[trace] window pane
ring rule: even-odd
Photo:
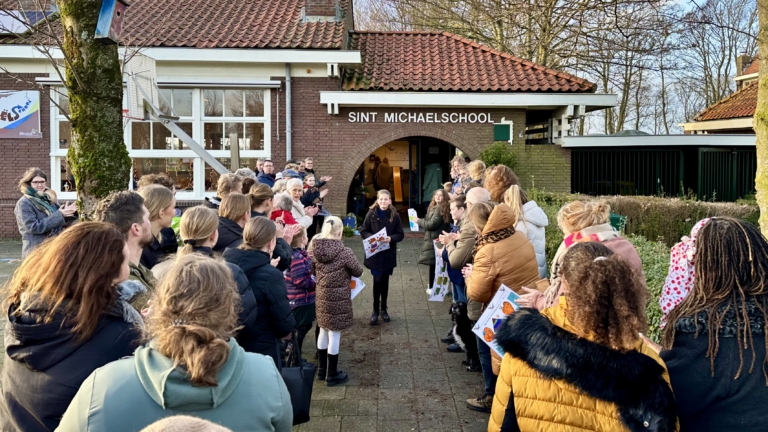
[[[204,123],[204,145],[205,149],[210,150],[222,150],[223,148],[222,144],[223,134],[223,123]]]
[[[242,149],[243,133],[243,123],[225,123],[224,149],[229,150],[231,145],[239,145]]]
[[[65,115],[63,114],[70,115],[70,109],[67,89],[62,87],[60,88],[55,88],[54,92],[58,91],[58,95],[59,115]]]
[[[58,121],[59,127],[59,149],[66,149],[70,147],[71,141],[71,127],[69,122],[65,120],[66,121]]]
[[[206,163],[205,166],[205,192],[216,192],[219,175],[217,172]],[[256,166],[257,158],[241,159],[238,167],[241,168],[248,167],[255,171],[256,171]],[[231,170],[231,158],[217,158],[218,161],[224,165],[224,167]]]
[[[174,134],[173,140],[171,144],[173,149],[188,149],[188,147],[178,138]],[[191,137],[194,135],[192,131],[193,127],[192,123],[177,123],[177,127],[178,126]]]
[[[245,123],[245,143],[241,146],[241,150],[264,150],[264,124],[260,123]]]
[[[223,108],[224,90],[204,90],[203,92],[204,116],[213,117],[221,117],[223,113]]]
[[[172,91],[171,89],[160,89],[158,98],[159,108],[162,113],[168,115],[172,115],[171,111]]]
[[[68,165],[66,157],[56,159],[59,164],[60,168],[60,180],[61,178],[60,191],[63,192],[67,192],[76,191],[76,187],[75,180]]]
[[[192,116],[192,89],[173,89],[173,108],[178,116]]]
[[[245,116],[248,117],[264,117],[264,90],[245,90],[245,107],[246,111]]]
[[[224,116],[229,117],[243,117],[243,90],[225,90],[224,96],[225,106]]]
[[[165,174],[173,180],[177,190],[192,190],[193,186],[193,164],[194,158],[137,158],[133,160],[133,170],[134,190],[139,178],[144,175],[151,174]]]
[[[172,134],[162,123],[156,122],[152,122],[152,140],[153,144],[152,149],[157,150],[161,150],[170,149],[169,144],[170,143]]]
[[[137,149],[146,150],[151,148],[151,128],[149,122],[145,122],[131,121],[131,149]]]

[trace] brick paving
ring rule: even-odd
[[[370,271],[361,277],[367,286],[353,302],[355,316],[353,328],[341,334],[340,367],[350,374],[350,381],[345,385],[329,388],[316,380],[313,392],[312,421],[293,429],[297,432],[386,431],[486,431],[488,415],[466,410],[465,399],[482,394],[482,374],[466,372],[460,364],[464,354],[448,353],[438,338],[444,335],[450,324],[448,312],[450,297],[442,303],[428,302],[424,290],[427,284],[428,267],[416,265],[422,239],[406,238],[398,247],[398,265],[390,282],[389,309],[393,321],[373,326],[368,325],[372,304]],[[0,281],[5,281],[18,264],[3,261],[20,257],[21,243],[0,242]],[[344,240],[355,252],[362,263],[364,257],[360,237]],[[315,348],[313,338],[305,340],[304,356],[311,360]],[[4,327],[4,318],[0,316],[0,338]]]

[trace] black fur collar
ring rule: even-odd
[[[653,359],[637,351],[622,353],[583,338],[554,325],[536,310],[524,308],[509,316],[497,333],[496,339],[504,350],[524,362],[547,378],[564,380],[594,398],[617,404],[621,421],[632,432],[648,431],[669,432],[676,430],[676,411],[673,393],[662,375],[665,369]]]

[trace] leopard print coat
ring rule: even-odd
[[[352,276],[359,277],[363,274],[363,268],[350,248],[344,246],[341,240],[323,239],[315,239],[312,243],[312,270],[316,277],[316,297],[315,301],[317,322],[319,327],[329,330],[338,331],[349,329],[353,324],[353,311],[351,297],[350,281]]]

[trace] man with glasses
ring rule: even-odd
[[[315,176],[316,180],[316,187],[320,188],[324,186],[326,183],[332,179],[332,177],[328,176],[319,177],[315,174],[313,160],[310,156],[304,159],[304,175],[311,174]]]
[[[274,169],[274,165],[272,160],[266,159],[263,164],[262,171],[258,174],[257,179],[258,182],[268,185],[270,188],[274,186],[275,180]]]

